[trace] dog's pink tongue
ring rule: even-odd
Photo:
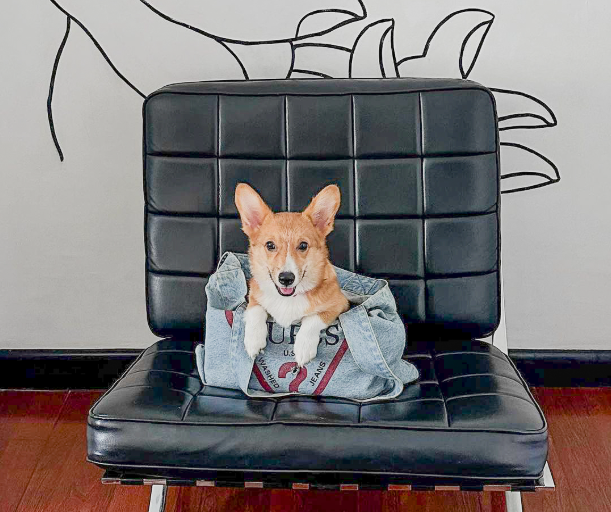
[[[290,287],[286,288],[280,288],[280,292],[284,295],[289,295],[293,293],[294,288]]]

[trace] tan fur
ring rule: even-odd
[[[291,258],[299,274],[299,281],[295,288],[295,294],[305,295],[307,303],[303,316],[318,315],[325,325],[331,324],[340,314],[348,309],[349,304],[341,290],[329,259],[326,237],[333,229],[333,222],[341,201],[339,189],[336,185],[328,185],[317,195],[302,213],[273,213],[256,192],[249,186],[242,183],[236,187],[235,200],[242,222],[242,227],[249,239],[249,256],[253,277],[250,282],[249,301],[248,308],[267,303],[278,298],[264,295],[280,294],[270,286],[272,281],[278,287],[277,277],[286,265],[287,258]],[[282,297],[288,306],[296,304],[297,297]],[[309,245],[306,251],[297,250],[301,242],[305,242]],[[267,242],[274,242],[276,249],[271,251],[266,248]]]
[[[335,274],[328,260],[324,264],[323,278],[319,286],[306,294],[310,303],[310,307],[307,314],[318,314],[327,325],[330,325],[339,315],[347,310],[349,306],[348,301],[341,291]]]

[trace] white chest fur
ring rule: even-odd
[[[295,322],[301,321],[310,305],[308,300],[305,294],[299,294],[289,297],[283,297],[274,290],[273,293],[264,293],[257,299],[261,305],[272,316],[275,321],[283,327],[288,327]]]

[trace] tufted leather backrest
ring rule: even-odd
[[[337,266],[389,280],[399,308],[407,322],[457,329],[470,336],[483,336],[495,330],[499,320],[500,265],[498,132],[494,99],[486,88],[466,80],[395,79],[373,80],[314,80],[297,80],[187,83],[168,86],[147,97],[144,106],[145,219],[147,306],[150,327],[157,335],[201,335],[205,316],[205,285],[223,251],[247,251],[233,199],[236,183],[251,183],[275,211],[299,211],[327,183],[339,184],[343,201],[329,243],[332,262]]]

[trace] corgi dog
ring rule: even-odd
[[[249,283],[248,304],[245,314],[245,348],[250,357],[254,358],[266,347],[268,313],[280,326],[287,327],[296,322],[302,323],[295,338],[294,348],[295,360],[300,368],[316,357],[320,332],[334,322],[340,314],[348,310],[349,304],[341,290],[334,270],[329,260],[326,237],[333,230],[335,217],[341,202],[340,189],[335,185],[329,185],[318,193],[303,212],[273,213],[256,191],[244,182],[236,186],[235,201],[241,220],[242,228],[249,240],[249,258],[252,277]]]

